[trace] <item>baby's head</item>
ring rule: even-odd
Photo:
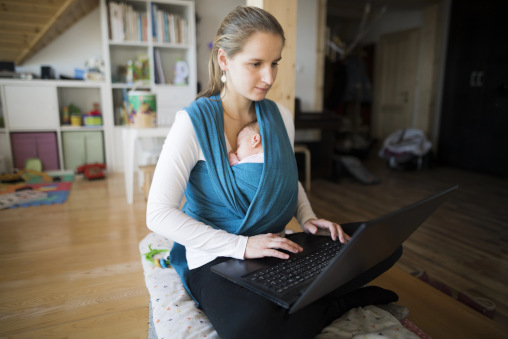
[[[259,129],[259,125],[257,121],[253,121],[242,128],[238,135],[237,140],[237,149],[236,153],[238,158],[241,160],[248,156],[259,153],[263,152],[260,133]]]

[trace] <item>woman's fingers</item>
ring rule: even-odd
[[[345,233],[340,225],[332,222],[329,222],[328,228],[330,231],[332,239],[335,240],[338,238],[341,243],[345,243],[351,239],[350,236]]]
[[[265,253],[264,257],[274,257],[282,259],[289,259],[289,254],[278,251],[274,249],[267,249],[265,252]]]
[[[271,241],[270,243],[274,246],[276,246],[273,248],[280,248],[292,251],[292,252],[296,252],[301,250],[301,248],[299,245],[288,239],[280,236],[278,235],[270,234]]]
[[[345,233],[340,225],[336,223],[323,219],[313,219],[308,221],[307,221],[304,227],[307,231],[313,234],[320,233],[316,231],[318,230],[327,231],[331,237],[334,241],[338,238],[341,243],[345,243],[351,239],[350,236]]]
[[[341,226],[339,225],[340,228],[339,233],[339,239],[341,243],[345,243],[352,239],[351,238],[348,234],[344,232]]]
[[[292,241],[277,234],[268,233],[270,234],[263,234],[250,237],[248,239],[244,257],[247,259],[253,258],[270,257],[275,257],[284,259],[288,259],[289,255],[279,250],[283,250],[294,253],[298,253],[302,251],[302,247]],[[335,242],[338,238],[341,243],[345,243],[351,239],[350,236],[345,233],[340,225],[324,219],[316,219],[307,221],[304,227],[309,233],[316,234],[319,230],[326,231]]]
[[[245,258],[257,258],[270,256],[285,259],[289,258],[288,254],[278,250],[285,250],[289,252],[296,253],[301,252],[303,249],[297,244],[289,240],[290,239],[283,238],[278,235],[269,233],[271,234],[265,234],[254,236],[248,238],[247,245],[245,253]]]

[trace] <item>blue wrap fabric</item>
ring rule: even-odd
[[[187,200],[181,211],[195,219],[213,227],[234,234],[249,236],[260,234],[281,232],[296,212],[298,193],[298,172],[292,147],[280,111],[275,103],[267,99],[255,102],[256,114],[261,134],[265,163],[246,163],[232,166],[228,164],[227,147],[225,136],[222,103],[218,95],[208,98],[199,98],[185,109],[189,115],[206,161],[199,161],[191,172],[185,195]],[[175,243],[170,253],[171,263],[179,275],[188,293],[193,297],[188,286],[188,267],[185,254],[185,246]]]

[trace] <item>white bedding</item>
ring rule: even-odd
[[[150,296],[153,318],[153,322],[158,338],[169,338],[173,339],[184,338],[209,338],[216,339],[220,338],[203,312],[195,307],[194,301],[187,294],[176,271],[172,268],[160,268],[156,267],[142,256],[142,262],[146,283]],[[376,306],[354,308],[333,322],[318,335],[315,339],[358,338],[378,338],[380,334],[387,338],[420,338],[402,325],[400,321],[388,311]],[[148,253],[150,244],[153,249],[171,249],[172,245],[171,241],[154,233],[149,233],[139,244],[140,254]],[[168,252],[157,255],[153,258],[167,258]]]

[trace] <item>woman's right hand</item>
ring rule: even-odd
[[[247,243],[244,256],[245,259],[250,259],[266,257],[275,257],[283,259],[289,259],[289,254],[277,250],[282,249],[294,253],[299,253],[304,249],[294,242],[286,238],[281,237],[279,234],[268,233],[249,237]]]

